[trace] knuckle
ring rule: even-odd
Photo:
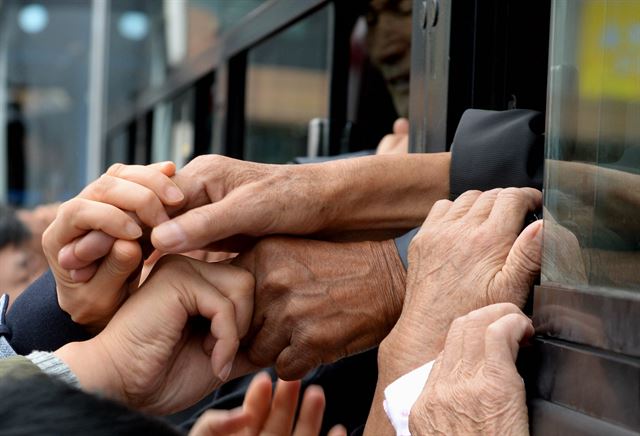
[[[476,190],[470,190],[466,191],[458,197],[455,201],[457,202],[461,200],[462,199],[466,199],[470,197],[477,197],[481,195],[482,195],[482,191]]]
[[[107,193],[112,189],[114,184],[114,180],[112,176],[105,174],[104,173],[101,177],[89,186],[91,195],[89,196],[92,198],[100,199],[104,198]]]
[[[114,176],[118,177],[122,172],[125,167],[125,165],[121,163],[113,163],[108,169],[106,173],[108,175]]]
[[[158,202],[156,194],[152,191],[148,189],[143,189],[141,192],[141,198],[142,202],[141,209],[144,210],[150,206],[158,206],[157,202]]]
[[[290,284],[292,281],[292,275],[290,270],[285,267],[280,267],[282,268],[277,268],[270,271],[264,276],[263,281],[263,285],[265,288],[275,292],[284,292],[288,289]]]
[[[190,211],[191,217],[192,215],[193,221],[198,224],[192,226],[188,226],[185,228],[198,228],[207,230],[213,228],[214,223],[213,218],[210,213],[206,208],[198,208]]]
[[[237,268],[236,273],[235,281],[237,285],[240,290],[248,290],[252,291],[255,287],[255,279],[253,275],[249,272],[243,269]]]
[[[66,221],[73,215],[76,208],[79,203],[81,203],[81,200],[77,198],[72,199],[65,202],[60,205],[57,212],[57,216]]]
[[[254,347],[250,347],[247,353],[247,357],[250,363],[256,366],[261,367],[267,367],[271,365],[272,361],[266,357],[264,353]]]
[[[497,195],[497,201],[513,201],[520,200],[524,199],[525,195],[525,191],[519,188],[510,187],[501,190]]]
[[[436,208],[436,207],[440,208],[444,207],[448,207],[453,203],[451,200],[445,199],[439,199],[441,200],[437,200],[432,207],[432,208]]]
[[[470,320],[469,315],[468,313],[468,315],[464,315],[457,318],[451,323],[450,331],[453,333],[464,331],[466,327]]]

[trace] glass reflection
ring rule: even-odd
[[[246,97],[246,114],[245,159],[254,161],[278,163],[286,162],[297,156],[307,156],[307,134],[309,122],[317,118],[326,118],[328,114],[329,78],[329,62],[328,39],[329,14],[328,9],[324,8],[308,18],[289,28],[258,46],[249,52],[248,61]]]
[[[640,3],[632,0],[604,1],[600,0],[574,1],[555,2],[552,33],[545,204],[546,208],[545,247],[543,266],[543,279],[553,283],[636,290],[640,288]]]

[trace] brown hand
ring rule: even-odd
[[[393,241],[336,243],[285,237],[265,238],[255,246],[252,251],[241,256],[234,263],[254,273],[256,280],[256,296],[253,324],[254,335],[248,346],[248,354],[253,363],[260,366],[276,365],[279,376],[288,379],[298,378],[319,364],[331,362],[377,345],[393,326],[400,312],[404,290],[404,269],[400,261]]]

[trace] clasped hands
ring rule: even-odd
[[[194,160],[187,183],[178,175],[171,180],[175,168],[168,163],[148,167],[113,166],[105,176],[84,190],[79,197],[63,205],[56,221],[45,236],[45,248],[58,282],[60,305],[73,315],[74,319],[100,330],[129,295],[152,295],[153,291],[136,293],[130,278],[140,263],[142,251],[136,241],[143,233],[141,224],[152,229],[151,241],[164,251],[179,252],[206,245],[210,249],[236,247],[247,238],[285,232],[302,234],[326,230],[338,225],[342,216],[336,207],[329,207],[323,201],[322,184],[312,177],[327,167],[316,166],[306,171],[235,162],[230,167],[242,166],[235,178],[224,173],[226,158],[212,157],[220,161],[220,173],[205,183],[203,160]],[[514,242],[522,225],[523,214],[539,206],[539,192],[527,189],[464,194],[453,206],[444,202],[436,203],[420,234],[429,234],[430,228],[447,218],[459,221],[471,218],[472,238],[440,238],[446,246],[452,240],[490,250],[482,257],[490,260],[477,268],[475,274],[466,274],[478,290],[462,298],[469,307],[460,309],[465,311],[506,298],[522,304],[522,288],[529,286],[535,267],[521,261],[528,258],[526,242],[534,240],[539,232],[533,230],[520,235],[521,243]],[[404,274],[388,274],[398,268],[399,259],[390,255],[387,244],[340,246],[354,260],[354,254],[366,250],[377,252],[376,261],[363,264],[373,273],[381,271],[384,279],[376,283],[378,289],[387,290],[376,298],[381,300],[382,316],[377,309],[353,318],[361,322],[363,334],[348,338],[326,355],[312,355],[291,373],[299,377],[310,366],[374,345],[392,329],[404,299]],[[412,292],[426,286],[418,276],[438,278],[445,284],[451,272],[475,259],[468,255],[466,260],[451,253],[466,253],[465,247],[444,247],[442,251],[451,262],[424,264],[413,271],[422,270],[407,282],[407,297],[412,304],[405,304],[400,320],[382,345],[379,359],[385,360],[385,344],[391,344],[399,332],[420,320],[404,312],[407,307],[427,307],[415,303],[415,295],[431,295],[427,300],[436,308],[445,301],[461,301],[454,295],[433,299],[436,292]],[[260,295],[269,293],[281,298],[280,291],[297,288],[311,290],[306,295],[309,307],[318,306],[314,299],[342,297],[335,294],[335,286],[324,287],[307,261],[292,282],[290,275],[283,281],[286,269],[277,267],[277,261],[257,284],[256,304],[260,305]],[[262,328],[253,338],[253,359],[275,360],[286,370],[297,347],[274,334],[278,311],[260,310],[251,323]],[[233,372],[249,364],[244,353],[234,354],[247,324],[241,316],[225,318],[234,325],[229,336],[215,336],[220,331],[201,337],[200,350],[211,351],[218,378],[225,378],[229,362],[220,356],[234,355]],[[305,247],[296,246],[296,239],[263,240],[235,262],[254,272],[262,265],[260,259],[275,259],[269,246],[289,248],[280,252],[293,258],[308,258]],[[437,259],[438,232],[433,230],[436,243],[420,244],[429,238],[419,235],[410,251],[410,264],[417,265],[421,258]],[[294,321],[290,331],[298,332],[300,350],[323,342],[308,342],[313,325],[302,326]],[[429,338],[441,347],[451,319],[425,324],[437,330]],[[228,314],[237,315],[237,302],[221,291]],[[338,274],[344,288],[362,281],[366,274],[349,281],[346,273]],[[171,265],[171,258],[161,265],[157,272],[149,278],[149,286]],[[255,346],[262,334],[271,340],[275,348]],[[432,309],[429,312],[441,317],[458,316],[450,311]],[[376,333],[367,334],[367,323],[385,326]],[[285,303],[296,294],[286,291],[281,307],[299,306]],[[464,223],[451,226],[449,232],[464,232]],[[492,238],[492,227],[503,226],[497,238]],[[305,199],[293,189],[302,183]],[[179,186],[184,196],[168,194]],[[408,225],[387,216],[387,223]],[[169,221],[169,216],[177,211],[187,211]],[[132,297],[120,311],[139,300]],[[116,314],[117,324],[125,324],[124,317]],[[318,190],[316,198],[309,200],[308,193]],[[282,327],[292,323],[293,317],[284,319]],[[255,196],[256,192],[266,191],[264,198]],[[287,286],[280,290],[278,284],[288,280]],[[92,216],[90,210],[102,208]],[[425,202],[429,208],[434,200]],[[188,281],[178,280],[178,286]]]
[[[196,208],[217,206],[213,184],[203,185],[198,159],[190,178],[174,176],[175,168],[170,162],[144,166],[117,165],[71,200],[61,205],[56,219],[43,237],[44,249],[56,280],[59,304],[77,322],[100,334],[86,345],[73,344],[62,351],[98,346],[110,349],[100,357],[119,356],[92,362],[111,365],[111,370],[91,371],[88,376],[113,374],[118,377],[102,377],[119,382],[112,386],[99,380],[90,381],[99,389],[140,408],[163,414],[195,402],[224,380],[277,362],[281,376],[291,379],[298,378],[321,362],[329,362],[377,344],[393,326],[402,304],[400,292],[404,294],[404,271],[391,241],[334,243],[280,237],[264,239],[234,261],[235,265],[208,264],[177,256],[164,256],[142,287],[138,288],[137,272],[143,258],[145,234],[169,220],[169,216],[187,210],[180,218],[190,215],[197,220],[205,215]],[[360,290],[377,291],[378,304],[362,308],[361,314],[352,313],[353,328],[346,331],[342,341],[334,341],[334,334],[341,331],[341,313],[325,299],[353,301]],[[196,244],[214,246],[195,232],[177,251],[194,248]],[[245,178],[264,166],[234,161],[238,165],[237,174]],[[248,185],[243,179],[240,188],[218,193],[227,200]],[[192,322],[194,317],[205,317],[211,321],[211,327],[203,330],[201,322]],[[261,229],[256,226],[257,237],[266,232],[280,232],[281,228]],[[188,380],[199,380],[199,389],[190,390]],[[234,235],[226,239],[226,245],[243,240]],[[144,370],[144,375],[122,380],[125,373],[138,374]],[[238,267],[254,272],[259,279],[254,287],[253,277]],[[313,227],[299,225],[298,232],[312,231]],[[240,340],[246,336],[246,346],[238,353]],[[319,329],[318,319],[326,321],[325,328]],[[296,307],[296,313],[281,310],[288,307]],[[396,274],[389,274],[389,266],[395,268]],[[333,272],[329,261],[338,266]],[[226,225],[239,224],[234,219]],[[193,225],[181,226],[193,230]],[[225,185],[216,179],[217,186]],[[273,213],[273,206],[265,213]]]

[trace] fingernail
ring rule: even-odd
[[[153,232],[156,240],[160,246],[156,248],[167,250],[172,250],[179,249],[186,238],[186,235],[180,226],[174,222],[167,222],[155,228]]]
[[[130,222],[126,224],[126,229],[125,227],[126,233],[132,238],[138,239],[141,235],[142,237],[142,231],[140,227],[135,223],[134,222]]]
[[[231,362],[224,366],[220,372],[218,377],[223,381],[227,381],[230,375],[232,367],[232,362]]]
[[[181,190],[174,186],[171,186],[166,189],[165,195],[168,201],[175,203],[179,202],[183,200],[184,196]]]

